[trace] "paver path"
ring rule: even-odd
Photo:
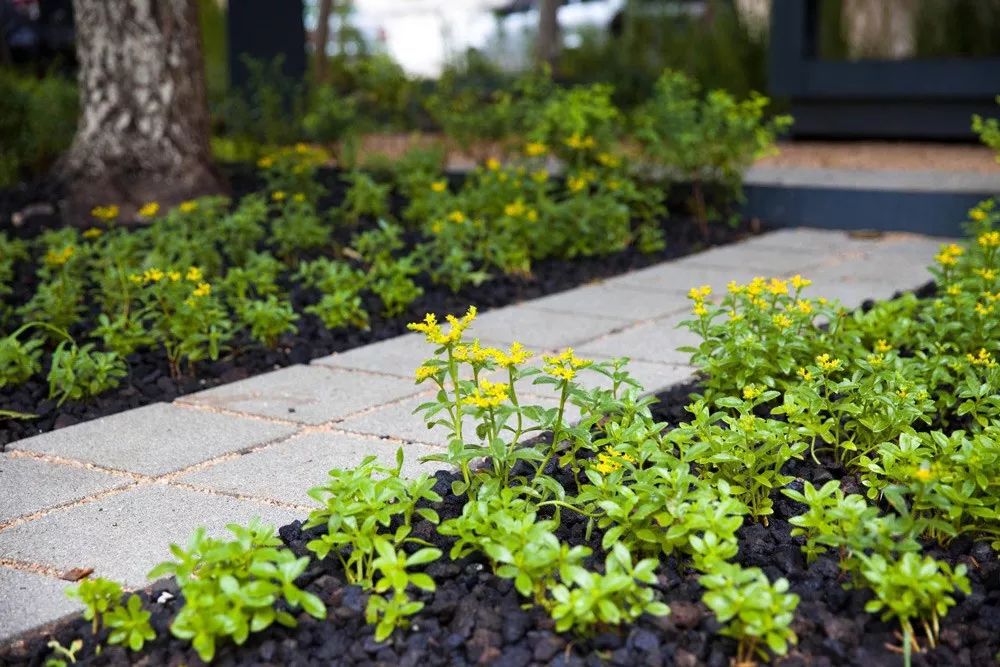
[[[169,556],[168,544],[185,541],[194,527],[205,525],[218,534],[228,522],[244,522],[256,515],[278,526],[305,515],[311,505],[305,490],[323,481],[329,468],[355,465],[371,453],[391,462],[398,446],[407,450],[406,473],[432,469],[418,459],[443,447],[442,436],[427,430],[411,410],[430,393],[414,385],[411,375],[430,350],[419,335],[407,335],[180,398],[173,403],[152,405],[12,443],[0,457],[0,641],[74,611],[76,606],[64,598],[62,572],[81,566],[134,587],[143,587],[150,567]],[[779,231],[543,298],[482,314],[471,333],[492,344],[508,344],[516,338],[539,353],[570,345],[587,358],[632,357],[632,372],[651,393],[687,379],[693,372],[676,348],[692,341],[689,332],[674,327],[688,314],[687,289],[707,282],[719,293],[729,280],[746,281],[756,275],[792,275],[799,273],[815,281],[811,293],[841,300],[850,307],[924,284],[932,277],[925,271],[943,240],[895,233],[875,240],[854,239],[841,232],[798,229]]]

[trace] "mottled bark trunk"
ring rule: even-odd
[[[320,0],[318,10],[318,18],[316,31],[314,37],[315,56],[314,67],[314,74],[318,83],[325,83],[327,79],[327,67],[328,61],[326,52],[329,39],[329,24],[333,1],[331,0]]]
[[[560,47],[559,34],[557,15],[560,0],[541,0],[539,8],[539,20],[538,35],[536,45],[536,58],[539,65],[548,65],[554,70]]]
[[[197,0],[74,0],[81,111],[75,140],[58,168],[68,187],[70,217],[82,220],[93,205],[118,204],[126,218],[145,202],[156,201],[168,206],[188,198],[222,191],[223,181],[212,163],[209,141],[210,132]]]

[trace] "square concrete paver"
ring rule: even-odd
[[[17,560],[32,562],[62,570],[78,567],[93,567],[96,575],[114,579],[128,587],[137,588],[148,584],[146,575],[157,563],[172,558],[168,548],[171,543],[185,545],[192,531],[199,525],[205,525],[211,534],[221,536],[230,534],[223,527],[229,523],[247,523],[254,515],[278,527],[300,517],[301,512],[270,505],[157,484],[131,489],[85,504],[51,513],[41,518],[0,531],[0,555]]]
[[[11,569],[0,565],[0,642],[10,639],[33,628],[59,619],[65,616],[82,611],[83,607],[78,601],[67,599],[65,592],[71,583],[35,573]]]
[[[22,456],[14,457],[9,454],[0,453],[0,524],[19,517],[78,500],[95,493],[134,483],[130,477],[110,474],[80,466],[60,465]]]
[[[568,346],[573,346],[629,325],[629,320],[578,314],[542,311],[519,305],[494,310],[478,317],[466,333],[467,338],[478,338],[488,343],[508,345],[517,340],[533,350],[553,350]]]
[[[412,378],[416,369],[424,360],[433,356],[435,346],[427,342],[423,334],[407,334],[343,352],[312,360],[311,364],[337,368],[354,369],[370,372]]]
[[[431,395],[414,398],[353,417],[342,422],[338,426],[348,431],[381,437],[394,438],[413,443],[424,443],[439,447],[446,447],[448,438],[447,430],[440,426],[430,429],[426,427],[422,414],[413,414],[414,409],[419,405],[432,399]],[[544,392],[548,391],[547,387],[533,387],[529,382],[519,384],[520,403],[524,405],[537,404],[549,408],[558,406],[554,399],[545,395],[530,395],[533,390]],[[475,423],[472,417],[466,416],[463,420],[463,432],[474,434]],[[580,413],[572,406],[567,406],[566,418],[571,422],[578,419]],[[440,418],[447,419],[447,413],[441,413]],[[472,436],[468,436],[466,440],[472,440]]]
[[[689,307],[688,300],[681,294],[652,297],[636,290],[604,285],[592,285],[573,289],[534,300],[522,305],[534,309],[599,317],[612,317],[627,321],[637,321],[643,319],[651,319],[683,310]]]
[[[682,261],[660,264],[607,280],[604,285],[624,288],[666,293],[654,298],[669,299],[668,303],[672,304],[677,295],[686,295],[691,288],[708,284],[716,295],[724,293],[729,282],[734,280],[739,283],[747,283],[756,276],[768,274],[768,272],[757,271],[743,267],[728,269]]]
[[[396,453],[401,445],[378,439],[331,432],[312,432],[179,477],[176,481],[201,487],[310,506],[316,503],[306,494],[309,489],[325,482],[328,471],[334,468],[348,469],[358,466],[366,456],[374,455],[387,466],[394,467]],[[446,465],[419,462],[421,457],[443,451],[437,448],[414,444],[404,445],[403,475],[411,478],[423,473],[430,474]]]
[[[855,254],[869,251],[880,243],[881,238],[865,238],[853,237],[845,231],[800,227],[775,230],[744,241],[743,245],[755,248],[777,248],[800,254],[817,253],[815,252]]]
[[[810,252],[797,252],[784,249],[740,243],[717,247],[687,257],[674,264],[696,264],[723,268],[731,270],[736,268],[766,273],[771,276],[805,272],[810,268],[821,264],[823,260],[834,254],[833,250],[821,246]]]
[[[290,435],[297,429],[291,426],[185,408],[170,404],[158,403],[54,431],[13,443],[8,448],[59,456],[117,469],[151,475],[166,474],[225,453],[239,451]]]
[[[340,419],[354,412],[390,402],[417,393],[418,389],[412,380],[363,374],[320,366],[293,366],[183,397],[178,400],[188,403],[316,425]]]
[[[635,360],[666,364],[687,365],[691,359],[689,353],[678,351],[677,347],[697,345],[701,340],[687,328],[677,328],[678,323],[688,315],[684,315],[672,316],[639,325],[628,330],[605,337],[580,347],[577,351],[579,356],[628,357]]]

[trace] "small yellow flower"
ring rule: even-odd
[[[936,261],[943,266],[953,266],[958,263],[958,259],[965,251],[959,246],[955,244],[949,244],[941,247],[940,251],[935,257]]]
[[[486,162],[486,166],[489,171],[495,171],[499,170],[501,165],[499,161],[495,158],[489,158]]]
[[[992,231],[980,234],[977,240],[979,245],[985,248],[994,248],[1000,246],[1000,231]]]
[[[985,220],[987,216],[986,212],[979,208],[975,208],[970,211],[969,215],[972,220],[977,222],[981,222]]]
[[[271,199],[276,202],[284,201],[287,198],[287,194],[283,191],[279,190],[271,193]]]
[[[745,400],[754,400],[762,395],[765,389],[762,385],[750,384],[742,388],[742,395]]]
[[[928,482],[933,478],[933,474],[929,468],[921,467],[914,471],[913,476],[916,479],[922,482]]]
[[[697,317],[702,317],[708,314],[708,310],[703,302],[696,302],[693,307],[693,312]]]
[[[985,316],[991,314],[994,309],[992,305],[987,305],[980,302],[976,302],[974,309],[977,314],[981,316]]]
[[[812,280],[806,279],[801,276],[797,274],[790,279],[792,286],[797,290],[801,290],[802,288],[810,286],[812,284]]]
[[[985,280],[988,281],[992,281],[996,278],[997,274],[996,270],[988,268],[978,268],[973,271]]]
[[[507,352],[496,355],[495,360],[501,367],[509,368],[517,366],[526,362],[533,356],[531,352],[524,347],[521,343],[515,341],[509,348]]]
[[[447,346],[452,346],[461,340],[463,332],[471,325],[477,314],[477,309],[472,305],[461,319],[449,314],[446,319],[451,326],[448,334],[444,333],[434,314],[430,313],[426,314],[424,321],[408,324],[407,328],[413,331],[424,333],[428,342],[438,345]]]
[[[163,271],[157,268],[150,268],[145,271],[143,275],[144,281],[147,283],[154,283],[158,282],[163,279],[165,275]]]
[[[197,286],[192,292],[192,297],[203,297],[207,296],[211,294],[211,285],[205,282],[200,282]]]
[[[498,407],[504,403],[509,397],[509,390],[508,385],[499,382],[495,383],[484,379],[480,381],[479,385],[473,394],[464,398],[462,402],[483,409],[489,409]]]
[[[95,239],[101,236],[103,232],[100,228],[92,227],[83,232],[83,237],[89,239]]]
[[[598,153],[597,159],[599,163],[606,167],[613,168],[617,168],[620,164],[620,159],[616,156],[607,152]]]
[[[52,249],[47,252],[44,260],[46,264],[55,267],[64,265],[72,258],[75,253],[75,246],[69,245],[58,251]]]
[[[198,209],[198,202],[194,200],[188,200],[190,201],[185,201],[180,204],[179,207],[180,212],[186,214],[192,213]]]
[[[788,282],[777,278],[771,278],[767,286],[767,290],[773,295],[788,295]]]
[[[597,454],[597,464],[593,466],[597,472],[603,475],[608,475],[622,468],[622,464],[613,456],[604,452]]]
[[[188,270],[185,277],[187,281],[194,282],[199,282],[203,279],[203,274],[202,270],[198,267],[191,266]]]
[[[306,195],[303,193],[295,193],[292,198],[295,203],[304,203],[306,200]]]
[[[778,328],[783,330],[789,328],[792,324],[792,320],[785,313],[780,313],[772,316],[772,321]]]
[[[178,282],[181,278],[181,273],[175,270],[167,271],[166,277],[172,282]]]
[[[447,219],[451,222],[457,224],[461,224],[467,221],[467,217],[462,211],[454,210],[448,214]]]
[[[564,381],[570,381],[575,377],[576,371],[591,365],[592,361],[576,357],[573,348],[566,348],[563,352],[558,355],[548,356],[542,358],[546,362],[543,371],[551,376]]]
[[[997,363],[991,353],[984,348],[980,348],[980,350],[974,355],[970,353],[966,355],[970,365],[989,368],[993,368],[997,366]]]
[[[593,137],[587,136],[582,136],[578,133],[574,133],[564,141],[565,145],[574,150],[584,150],[592,148],[596,145]]]
[[[815,358],[816,363],[822,371],[833,371],[838,370],[841,366],[841,362],[839,359],[833,358],[827,353],[823,353]]]
[[[274,162],[273,158],[269,156],[265,156],[260,158],[257,162],[257,167],[264,169],[268,169],[273,166]]]
[[[566,181],[568,189],[572,192],[578,192],[586,188],[588,184],[587,180],[581,176],[571,176]]]
[[[116,205],[110,205],[108,206],[96,206],[91,211],[91,215],[95,218],[102,221],[107,222],[115,220],[119,215],[119,207]]]
[[[806,381],[812,381],[813,377],[812,373],[804,367],[800,367],[797,372],[800,377]]]
[[[884,355],[875,353],[877,354],[868,354],[867,359],[868,363],[874,368],[878,368],[882,366],[884,362]]]
[[[135,284],[140,285],[144,283],[144,275],[136,273],[131,273],[128,277],[129,281]]]
[[[138,211],[139,216],[147,219],[156,216],[159,212],[160,206],[156,201],[145,203]]]
[[[525,213],[526,208],[520,200],[515,201],[504,206],[504,215],[511,217],[519,217]]]
[[[954,284],[946,287],[946,293],[950,296],[957,296],[961,294],[961,288],[958,284]]]
[[[433,192],[440,193],[447,191],[447,180],[438,180],[431,183],[431,189]]]
[[[415,374],[416,381],[418,384],[430,378],[437,376],[439,372],[438,368],[431,366],[422,365],[416,369]]]
[[[531,179],[537,183],[543,183],[547,181],[549,177],[548,171],[544,169],[539,169],[531,173]]]
[[[805,314],[811,314],[813,311],[813,307],[811,301],[801,299],[796,301],[795,307],[800,313]]]
[[[530,142],[525,145],[524,150],[525,155],[532,157],[536,157],[544,154],[549,150],[545,143],[541,142]]]
[[[727,284],[727,291],[732,294],[739,294],[745,291],[746,287],[744,285],[737,283],[734,279]]]
[[[893,346],[884,339],[880,339],[876,341],[875,349],[877,352],[882,354],[887,353],[893,349]]]
[[[443,225],[441,221],[436,221],[432,223],[431,228],[432,233],[436,235],[441,233],[443,230]]]

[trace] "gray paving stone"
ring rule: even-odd
[[[293,366],[183,397],[179,400],[187,403],[222,408],[235,411],[315,425],[337,420],[357,411],[396,400],[417,393],[418,389],[412,380],[363,374],[320,366]]]
[[[447,433],[443,427],[427,428],[421,415],[413,414],[414,409],[422,403],[429,401],[431,397],[425,395],[380,408],[364,414],[356,416],[341,422],[338,426],[349,431],[382,437],[394,438],[413,443],[424,443],[439,447],[447,447]],[[550,397],[531,396],[530,392],[534,390],[547,391],[547,389],[533,387],[527,382],[518,387],[521,404],[538,404],[547,407],[556,407],[556,401]],[[475,421],[467,415],[463,421],[463,432],[474,433]],[[574,422],[579,416],[578,411],[570,406],[567,410],[567,419]]]
[[[627,326],[629,321],[619,319],[542,311],[522,306],[509,306],[480,315],[466,333],[469,338],[477,338],[490,343],[508,345],[516,340],[535,350],[553,350],[568,346],[573,346]]]
[[[193,529],[202,524],[214,535],[227,535],[224,526],[229,523],[247,523],[254,515],[278,527],[298,518],[301,512],[271,505],[193,491],[160,484],[152,484],[130,489],[93,502],[58,511],[0,532],[0,554],[13,559],[32,562],[63,570],[79,567],[93,567],[96,575],[114,579],[129,587],[142,587],[148,583],[146,575],[154,565],[171,557],[168,546],[173,543],[185,544]]]
[[[824,259],[835,254],[832,249],[820,247],[811,252],[792,252],[784,248],[777,248],[740,243],[717,247],[692,255],[677,263],[720,267],[730,270],[737,267],[742,269],[763,272],[770,276],[803,273],[822,263]]]
[[[571,313],[599,317],[612,317],[628,321],[651,319],[686,309],[690,305],[682,294],[673,294],[654,297],[632,289],[603,285],[588,285],[531,301],[521,305],[529,308],[556,312]]]
[[[677,351],[678,347],[697,344],[699,340],[692,332],[685,328],[677,328],[677,324],[688,315],[683,315],[671,316],[640,325],[623,332],[610,335],[582,346],[577,351],[578,355],[586,357],[591,356],[619,357],[624,356],[637,360],[665,364],[686,365],[690,359],[690,354]]]
[[[355,468],[366,456],[375,455],[386,465],[395,466],[395,457],[400,445],[386,441],[340,433],[313,432],[261,449],[207,468],[182,475],[176,481],[201,487],[304,505],[313,505],[314,501],[307,496],[308,489],[324,483],[331,468]],[[436,470],[446,467],[441,464],[421,463],[419,458],[434,453],[440,453],[441,449],[415,444],[404,445],[403,476],[414,477],[422,473],[432,474]]]
[[[82,467],[56,464],[25,457],[14,457],[7,453],[0,453],[0,514],[0,524],[19,517],[78,500],[94,493],[132,484],[131,478]]]
[[[239,451],[289,435],[296,430],[290,426],[184,408],[170,404],[158,403],[54,431],[13,443],[10,448],[60,456],[113,468],[150,475],[160,475],[178,470],[225,453]]]
[[[820,252],[825,255],[831,253],[861,253],[868,252],[882,242],[882,238],[871,238],[853,237],[845,231],[801,227],[780,229],[750,238],[742,244],[748,247],[783,249],[803,254]]]
[[[928,271],[926,262],[909,260],[905,255],[880,252],[876,255],[869,255],[862,259],[855,259],[819,269],[807,275],[814,282],[810,289],[815,292],[820,285],[832,282],[859,283],[876,283],[893,286],[897,289],[912,289],[928,282],[934,278]]]
[[[407,334],[343,352],[312,360],[311,364],[337,368],[352,369],[412,378],[415,370],[426,359],[433,355],[434,346],[426,341],[422,334]]]
[[[664,293],[672,295],[685,295],[691,288],[708,284],[716,295],[724,292],[728,283],[733,280],[740,283],[745,283],[766,272],[743,268],[730,269],[685,262],[672,262],[656,265],[607,280],[604,285]]]
[[[67,615],[80,612],[83,608],[81,604],[66,597],[65,591],[71,584],[67,582],[35,573],[12,569],[0,566],[0,642],[8,640],[35,627],[55,621]]]

